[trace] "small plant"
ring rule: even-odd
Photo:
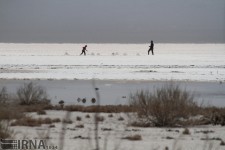
[[[73,122],[73,121],[69,119],[65,119],[64,118],[63,123],[70,124],[74,123]]]
[[[225,143],[222,139],[220,143],[221,146],[225,146]]]
[[[88,114],[84,117],[86,118],[90,118],[90,115]]]
[[[118,119],[118,121],[124,121],[124,119],[121,115]]]
[[[183,132],[184,135],[190,135],[190,132],[188,128],[185,128]]]
[[[101,128],[102,131],[111,131],[113,129],[109,128]]]
[[[56,125],[53,124],[49,125],[49,128],[55,128],[55,126]]]
[[[113,114],[109,114],[108,117],[111,118],[113,117]]]
[[[76,128],[84,128],[84,125],[82,124],[78,125],[76,125]]]
[[[17,120],[11,123],[11,126],[27,126],[31,127],[40,126],[43,124],[51,124],[56,122],[59,121],[58,118],[54,119],[48,118],[39,118],[37,119],[29,117],[24,117],[22,118]]]
[[[141,135],[137,134],[136,134],[132,136],[127,136],[121,139],[125,139],[133,141],[138,141],[142,140],[142,139]]]
[[[40,110],[36,112],[38,113],[36,114],[41,115],[46,115],[46,111],[44,110]]]
[[[52,118],[52,122],[57,123],[61,122],[62,121],[58,118],[54,118],[53,120]]]
[[[164,138],[170,140],[174,139],[175,138],[168,136],[166,137]]]
[[[96,116],[95,118],[97,122],[103,122],[104,121],[104,117],[102,116]]]
[[[81,121],[83,119],[79,116],[77,116],[76,119],[77,121]]]

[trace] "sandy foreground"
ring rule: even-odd
[[[215,126],[209,125],[205,126],[187,127],[191,133],[187,135],[183,134],[184,128],[146,128],[132,127],[128,125],[133,119],[132,114],[123,114],[125,113],[111,114],[114,116],[109,118],[109,114],[105,113],[100,113],[99,115],[104,117],[104,121],[99,122],[98,134],[99,140],[99,144],[101,149],[113,150],[115,149],[120,150],[163,150],[167,147],[170,149],[179,150],[207,150],[211,149],[224,150],[225,146],[220,145],[220,139],[225,140],[225,132],[224,127],[219,126]],[[45,115],[38,115],[35,113],[30,113],[26,115],[36,118],[59,118],[62,120],[68,118],[72,121],[71,124],[54,123],[55,127],[49,128],[49,125],[43,125],[39,127],[30,127],[16,126],[12,128],[16,134],[16,139],[37,139],[35,140],[43,139],[47,141],[47,145],[51,145],[56,147],[59,149],[63,144],[63,149],[68,150],[91,150],[95,149],[95,136],[94,113],[89,113],[90,118],[85,118],[88,113],[74,112],[68,114],[64,111],[54,111],[45,111],[48,113]],[[128,136],[132,136],[135,135],[140,135],[142,140],[134,141],[128,140],[123,138]],[[77,117],[81,117],[81,121],[76,120]],[[121,117],[125,119],[121,121],[117,119]],[[85,125],[79,129],[78,125]]]

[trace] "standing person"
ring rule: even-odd
[[[83,55],[82,54],[86,55],[86,53],[87,49],[86,51],[87,45],[85,45],[82,49],[82,53],[79,55]]]
[[[154,50],[153,52],[154,46],[154,44],[152,40],[151,43],[149,47],[150,47],[148,51],[148,56],[149,54],[149,52],[152,51],[152,55],[154,55]]]

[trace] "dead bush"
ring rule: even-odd
[[[113,114],[109,114],[108,117],[111,118],[113,117]]]
[[[77,121],[81,121],[83,119],[79,116],[77,116],[76,119]]]
[[[190,132],[188,128],[185,128],[183,132],[184,135],[190,135]]]
[[[30,83],[26,83],[17,90],[17,94],[18,100],[19,100],[21,105],[25,105],[40,104],[48,104],[50,103],[50,99],[49,101],[47,97],[47,93],[46,91],[43,87],[39,86],[36,85],[31,82]]]
[[[74,123],[73,122],[73,121],[69,119],[65,119],[64,118],[63,123],[70,124]]]
[[[49,125],[49,128],[55,128],[55,126],[56,125],[53,124]]]
[[[58,123],[62,121],[58,118],[56,118],[52,119],[53,124],[54,123]]]
[[[149,91],[142,91],[134,93],[136,94],[131,94],[129,100],[130,105],[135,108],[140,118],[144,118],[146,120],[150,123],[154,124],[154,126],[175,126],[179,120],[179,119],[183,118],[187,118],[191,116],[196,111],[198,107],[196,102],[194,102],[193,97],[194,96],[185,90],[183,90],[177,85],[172,84],[168,84],[170,85],[165,85],[164,87],[156,89],[156,91],[152,93]]]
[[[220,143],[221,146],[225,146],[225,143],[222,139]]]
[[[104,121],[104,117],[102,116],[96,116],[95,118],[97,122],[103,122]]]
[[[41,115],[46,115],[46,111],[44,110],[40,110],[36,112],[38,113],[36,114]]]
[[[0,104],[5,104],[7,102],[8,98],[7,88],[5,87],[3,87],[0,92]]]
[[[19,119],[11,123],[11,126],[31,126],[29,127],[40,126],[41,125],[40,121],[39,121],[36,119],[29,117],[26,117]]]
[[[118,121],[124,121],[124,119],[121,115],[118,119]]]
[[[90,115],[88,114],[84,117],[86,118],[90,118]]]
[[[76,128],[84,128],[84,125],[82,124],[78,125],[76,125]]]
[[[142,139],[141,135],[137,134],[129,136],[127,136],[121,139],[125,139],[133,141],[138,141],[142,140]]]
[[[31,127],[40,126],[43,124],[51,124],[56,122],[58,121],[57,117],[56,119],[46,118],[37,118],[39,119],[32,118],[28,116],[27,116],[25,117],[24,117],[15,121],[11,123],[11,126],[27,126]]]

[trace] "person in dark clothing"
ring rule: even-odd
[[[153,52],[154,48],[154,44],[152,40],[151,43],[149,47],[150,47],[148,51],[148,56],[150,51],[151,51],[153,56],[154,54],[154,50]]]
[[[87,49],[86,51],[87,45],[85,45],[82,49],[82,53],[79,55],[83,55],[82,54],[86,55],[86,53]]]

